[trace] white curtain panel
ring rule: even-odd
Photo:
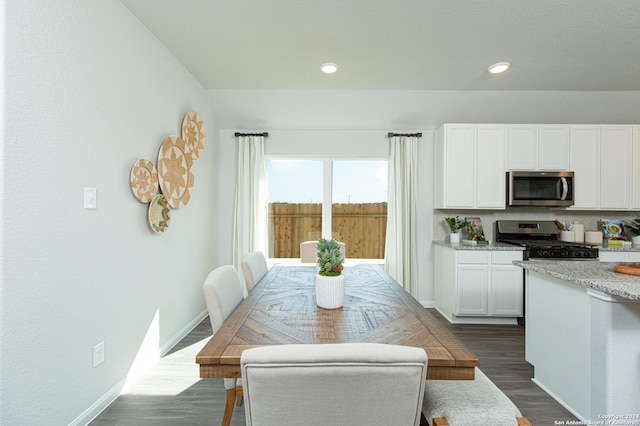
[[[238,136],[238,161],[236,187],[234,232],[234,265],[239,272],[242,259],[248,253],[258,250],[267,253],[268,212],[266,172],[265,141],[263,136]]]
[[[389,186],[388,216],[385,253],[385,270],[414,297],[418,299],[417,272],[416,200],[417,196],[417,137],[396,136],[390,139]]]

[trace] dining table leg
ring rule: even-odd
[[[227,389],[227,396],[226,401],[225,408],[222,421],[222,426],[229,426],[231,421],[232,416],[235,405],[236,393],[236,388],[234,387],[230,389]]]

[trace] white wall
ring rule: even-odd
[[[4,116],[4,161],[2,290],[2,371],[0,425],[58,425],[87,421],[96,405],[118,394],[135,361],[145,368],[206,310],[200,288],[207,273],[217,265],[215,188],[214,181],[214,140],[217,133],[210,99],[205,90],[118,0],[6,1],[6,112]],[[172,212],[172,221],[166,235],[152,235],[146,223],[146,206],[135,200],[129,187],[129,171],[138,157],[156,161],[158,148],[166,135],[177,134],[186,111],[199,111],[209,135],[207,147],[194,165],[195,185],[189,206]],[[83,186],[97,187],[97,210],[83,210]],[[106,362],[92,369],[92,346],[104,340]]]
[[[274,129],[363,130],[382,129],[386,131],[396,131],[401,129],[434,130],[444,123],[536,123],[559,124],[573,123],[596,124],[637,124],[640,107],[640,91],[590,92],[546,91],[424,91],[390,90],[371,91],[363,90],[211,90],[216,117],[220,129],[254,129],[269,130]]]

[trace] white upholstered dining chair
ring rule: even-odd
[[[268,346],[244,350],[241,356],[241,368],[245,402],[246,424],[254,426],[268,426],[295,424],[308,426],[321,425],[419,425],[423,398],[427,365],[427,355],[423,349],[411,347],[370,343],[347,343],[343,344],[305,344]]]
[[[268,271],[268,268],[265,256],[261,251],[255,251],[245,255],[241,263],[244,278],[247,292],[251,292],[257,283]]]
[[[302,263],[317,263],[317,247],[318,241],[306,241],[301,243],[300,244],[300,255]]]
[[[227,319],[244,298],[242,287],[238,273],[234,267],[230,265],[225,265],[217,268],[211,272],[207,276],[203,285],[203,291],[212,328],[213,335],[220,329],[225,319]],[[227,391],[227,396],[222,424],[223,426],[229,424],[233,413],[235,396],[236,394],[238,406],[242,401],[243,394],[241,379],[233,378],[224,378],[224,384]]]

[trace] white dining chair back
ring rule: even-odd
[[[244,299],[239,276],[235,268],[230,265],[224,265],[217,268],[208,275],[203,285],[203,291],[211,323],[213,333],[215,334],[222,325],[224,321]]]
[[[225,265],[217,268],[211,272],[207,276],[203,285],[203,291],[213,333],[214,334],[220,329],[223,323],[232,313],[242,301],[244,298],[241,281],[238,273],[234,267],[230,265]],[[243,397],[242,382],[240,378],[224,378],[224,385],[227,392],[227,396],[222,423],[223,426],[229,425],[232,417],[234,405],[237,396],[237,405],[240,405]]]
[[[244,278],[247,292],[251,292],[251,291],[264,275],[268,272],[268,268],[265,256],[262,251],[255,251],[245,255],[241,263]]]
[[[317,247],[318,241],[305,241],[300,244],[300,254],[302,263],[317,263]],[[341,253],[344,259],[346,259],[346,244],[343,242],[338,242]]]
[[[302,263],[317,263],[317,247],[318,241],[306,241],[301,243],[300,244],[300,254]]]
[[[424,392],[428,356],[422,348],[370,343],[346,343],[342,344],[301,344],[268,346],[244,350],[241,356],[241,365],[245,402],[246,424],[254,426],[270,426],[292,424],[313,425],[419,425]]]

